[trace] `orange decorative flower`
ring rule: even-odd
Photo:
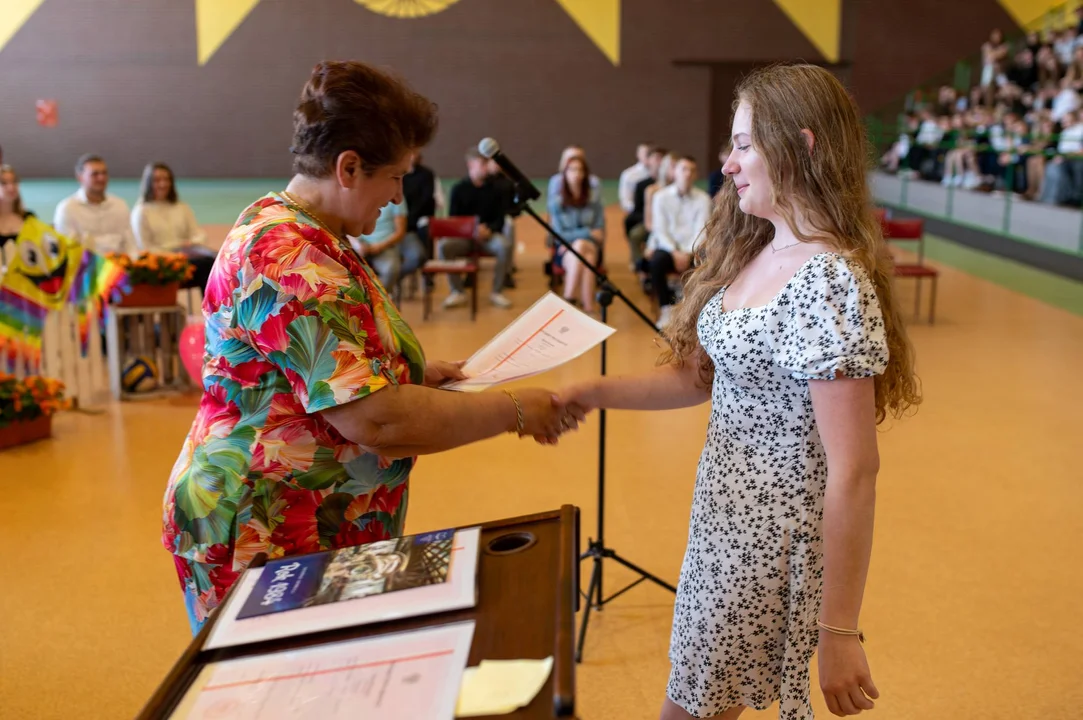
[[[14,422],[32,420],[42,416],[51,416],[56,412],[70,407],[70,401],[64,398],[64,384],[57,379],[32,376],[19,380],[7,373],[0,373],[0,428]]]

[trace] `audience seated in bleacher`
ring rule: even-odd
[[[950,88],[941,88],[932,103],[918,100],[900,122],[900,134],[880,159],[883,168],[964,189],[1010,192],[1024,199],[1077,207],[1083,205],[1083,127],[1080,117],[1083,106],[1083,22],[1047,33],[1031,32],[1011,44],[996,30],[982,47],[981,75],[978,84],[965,94]],[[1077,15],[1083,21],[1083,7]]]
[[[107,193],[109,177],[108,168],[104,160],[97,155],[89,154],[78,159],[75,169],[80,188],[77,192],[60,202],[56,208],[53,225],[60,233],[78,241],[100,253],[114,252],[131,253],[141,248],[132,230],[130,213],[127,203],[121,198]]]

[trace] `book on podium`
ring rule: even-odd
[[[475,607],[477,600],[477,572],[480,529],[471,528],[427,533],[317,553],[280,558],[246,570],[225,603],[203,649],[223,648],[336,629]]]

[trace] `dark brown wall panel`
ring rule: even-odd
[[[0,54],[0,136],[7,158],[29,176],[67,175],[77,155],[91,150],[106,155],[116,175],[136,175],[148,160],[163,159],[185,176],[283,176],[289,171],[290,111],[312,65],[324,58],[354,58],[393,68],[441,106],[441,132],[426,156],[443,176],[461,173],[463,149],[487,135],[495,137],[527,172],[541,177],[552,171],[561,148],[572,141],[586,146],[596,173],[612,177],[630,162],[635,143],[645,138],[714,162],[711,116],[719,114],[720,88],[712,92],[709,67],[678,65],[679,61],[749,61],[816,57],[815,49],[770,0],[623,0],[622,64],[615,68],[554,0],[462,0],[441,13],[416,20],[391,19],[368,11],[351,0],[263,0],[206,65],[198,66],[193,0],[47,0]],[[994,0],[956,0],[942,4],[896,0],[846,0],[860,3],[853,79],[858,98],[871,104],[889,101],[973,48],[994,24],[1008,25]],[[36,125],[34,105],[38,97],[58,100],[60,126],[49,129]],[[948,19],[958,24],[950,31],[938,25]]]

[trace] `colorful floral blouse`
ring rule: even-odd
[[[407,499],[407,479],[415,459],[388,460],[367,453],[338,433],[318,412],[364,397],[389,385],[423,382],[425,362],[420,346],[368,266],[316,222],[271,193],[245,210],[225,241],[207,287],[204,306],[206,342],[203,371],[204,397],[174,468],[164,497],[163,544],[177,556],[178,566],[197,562],[220,566],[209,571],[219,594],[260,550],[272,558],[402,535]]]

